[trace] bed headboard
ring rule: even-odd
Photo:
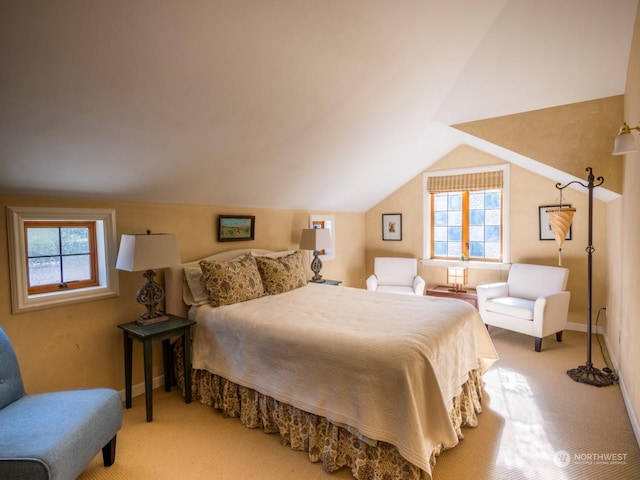
[[[199,260],[213,260],[224,261],[233,259],[245,254],[250,253],[255,256],[273,254],[277,252],[271,250],[257,249],[236,249],[218,253],[199,259],[167,268],[164,272],[165,290],[165,312],[187,318],[189,307],[185,302],[183,298],[184,268],[188,266],[198,266]]]

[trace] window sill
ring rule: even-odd
[[[454,266],[459,267],[463,266],[470,269],[495,270],[499,270],[508,271],[511,265],[510,263],[490,262],[471,261],[449,260],[420,259],[421,264],[425,266],[450,267]]]
[[[119,292],[113,288],[103,287],[89,287],[91,288],[79,289],[74,292],[60,292],[32,295],[28,295],[26,299],[16,298],[13,299],[15,305],[14,312],[15,314],[55,307],[63,305],[105,299],[118,296]]]

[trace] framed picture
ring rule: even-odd
[[[397,214],[382,214],[382,239],[386,241],[390,240],[395,241],[402,241],[402,214]]]
[[[569,204],[564,204],[560,205],[549,205],[539,206],[539,240],[555,240],[555,238],[547,215],[546,210],[552,208],[569,208],[572,206]],[[571,240],[572,236],[572,225],[571,225],[564,240]]]
[[[254,236],[255,216],[225,215],[218,215],[218,242],[235,241],[239,241],[254,240]]]

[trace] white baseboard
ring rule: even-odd
[[[615,357],[608,355],[612,363],[613,370],[617,373],[623,399],[638,446],[640,446],[640,423],[636,414],[632,407],[632,405],[624,381],[624,379],[619,370],[619,366]],[[605,333],[603,336],[605,340],[605,345],[608,352],[612,351],[608,338]]]
[[[587,326],[586,324],[569,322],[568,321],[566,330],[585,332],[586,334],[587,330]],[[595,326],[592,326],[592,333],[596,333],[604,335],[605,331],[603,327],[599,325],[596,329]]]
[[[132,386],[132,398],[137,396],[144,395],[145,391],[145,387],[144,382],[140,383]],[[152,381],[152,389],[155,389],[159,387],[164,385],[164,375],[160,375],[153,378]],[[123,402],[124,402],[126,398],[126,394],[125,390],[121,390],[119,393],[121,397]]]

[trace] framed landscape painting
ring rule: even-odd
[[[219,215],[218,220],[218,242],[254,240],[255,216],[225,215]]]

